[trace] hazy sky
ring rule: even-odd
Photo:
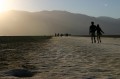
[[[79,13],[86,14],[92,16],[108,16],[116,18],[120,18],[120,0],[9,0],[11,9],[19,10],[32,11],[50,10],[63,10],[75,13]]]

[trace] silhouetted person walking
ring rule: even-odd
[[[96,27],[97,33],[97,39],[98,43],[101,43],[101,37],[102,33],[104,33],[100,27],[98,23],[97,25],[97,29]]]
[[[95,35],[96,29],[96,25],[95,27],[94,22],[91,22],[91,25],[89,29],[89,33],[91,36],[91,40],[93,44],[93,42],[96,43]]]

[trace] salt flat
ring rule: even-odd
[[[5,48],[6,45],[5,44],[1,45],[5,49],[1,49],[0,52],[0,53],[4,52],[8,53],[7,52],[11,53],[16,52],[18,54],[14,53],[15,57],[18,56],[18,57],[14,59],[14,57],[8,59],[11,59],[3,61],[6,63],[0,68],[1,71],[0,74],[0,79],[19,79],[19,78],[11,76],[8,76],[3,73],[4,72],[11,69],[18,69],[16,68],[23,69],[27,69],[37,73],[33,77],[27,78],[24,79],[120,79],[120,38],[105,38],[107,37],[102,38],[102,43],[100,44],[96,43],[92,44],[90,38],[88,37],[54,37],[50,39],[42,42],[35,42],[19,43],[18,45],[14,44],[8,44],[13,46],[13,48],[7,47],[9,48]]]

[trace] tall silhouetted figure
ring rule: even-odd
[[[98,43],[101,43],[101,37],[102,33],[104,33],[100,27],[98,23],[97,25],[97,29],[96,27],[97,33],[97,39]]]
[[[89,29],[89,33],[91,36],[91,40],[93,44],[93,42],[96,43],[95,35],[96,29],[96,25],[95,27],[94,22],[91,22],[91,25]]]

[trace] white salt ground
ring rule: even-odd
[[[88,37],[53,37],[53,38],[43,44],[42,43],[42,47],[41,47],[41,43],[33,43],[33,47],[35,48],[30,48],[28,51],[29,54],[25,57],[29,57],[30,59],[28,63],[30,65],[34,65],[38,69],[32,70],[38,73],[34,76],[30,78],[22,78],[25,79],[120,79],[120,38],[102,38],[102,42],[103,43],[99,44],[98,43],[92,44],[90,38]],[[18,79],[20,78],[6,76],[5,77],[1,77],[0,79]],[[35,49],[34,51],[32,50]]]

